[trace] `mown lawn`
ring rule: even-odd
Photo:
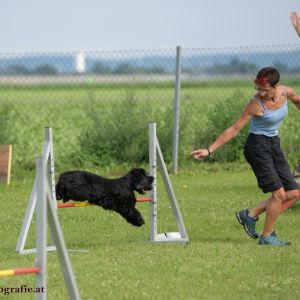
[[[300,266],[299,262],[300,244],[299,236],[300,218],[299,204],[281,214],[277,226],[279,237],[292,241],[292,246],[279,248],[260,245],[245,234],[234,215],[237,210],[254,205],[265,197],[258,189],[254,178],[248,166],[210,165],[204,162],[181,169],[179,173],[171,177],[189,236],[190,244],[155,244],[148,242],[149,234],[148,203],[137,203],[144,216],[147,224],[141,228],[136,228],[126,223],[119,215],[95,207],[64,209],[58,212],[68,249],[87,249],[87,253],[70,253],[71,259],[82,299],[173,299],[300,299]],[[0,269],[32,266],[34,262],[34,255],[18,255],[14,251],[34,178],[34,172],[15,172],[10,187],[0,186],[1,249],[0,254]],[[56,252],[48,253],[48,299],[68,299]],[[175,223],[160,179],[159,177],[158,198],[158,232],[176,231]],[[34,288],[35,281],[33,275],[0,278],[0,287],[19,287],[22,283]],[[1,294],[0,299],[32,299],[34,295],[24,294],[15,294],[5,297]],[[122,174],[126,170],[121,168],[116,171],[92,170],[111,177]],[[30,231],[30,236],[27,246],[34,246],[34,224]],[[265,220],[262,215],[258,226],[260,231]]]

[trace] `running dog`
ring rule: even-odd
[[[134,191],[144,195],[146,191],[151,191],[154,178],[153,176],[148,176],[143,168],[132,168],[127,174],[122,177],[113,179],[108,179],[89,172],[76,170],[77,171],[70,171],[60,174],[56,187],[56,196],[57,200],[62,200],[66,202],[70,200],[79,201],[88,201],[88,202],[102,207],[103,209],[116,211],[118,213],[128,222],[135,226],[139,227],[145,224],[144,220],[140,212],[135,208],[136,202]]]

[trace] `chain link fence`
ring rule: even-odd
[[[56,162],[59,168],[101,165],[123,162],[134,163],[146,162],[148,158],[148,122],[152,121],[157,122],[158,133],[167,162],[171,162],[173,132],[176,61],[176,49],[159,50],[118,51],[67,53],[31,53],[18,54],[4,53],[0,54],[0,144],[14,144],[13,163],[15,167],[33,168],[33,156],[39,153],[43,139],[43,127],[48,126],[53,127]],[[217,128],[211,128],[211,118],[217,106],[229,103],[231,98],[242,106],[247,103],[254,92],[253,79],[260,68],[272,65],[281,72],[282,83],[290,85],[300,92],[299,86],[300,60],[300,45],[276,46],[215,49],[182,49],[180,83],[179,160],[186,159],[185,153],[189,152],[192,148],[209,142],[209,138],[203,133],[212,131],[220,133],[224,129],[222,121]],[[290,112],[293,116],[285,122],[282,129],[287,139],[285,146],[289,153],[296,153],[299,149],[300,138],[297,129],[295,109],[291,108]],[[238,112],[234,108],[228,117],[232,122],[239,117]]]

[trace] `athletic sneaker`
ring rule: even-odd
[[[261,235],[259,239],[259,244],[262,245],[267,245],[282,246],[286,246],[291,245],[291,243],[286,241],[282,241],[277,238],[277,237],[272,235],[266,236]]]
[[[236,213],[236,217],[240,224],[243,225],[244,228],[246,232],[251,238],[256,239],[259,237],[259,236],[255,229],[256,221],[258,221],[258,217],[255,219],[251,218],[248,214],[249,210],[247,209]]]

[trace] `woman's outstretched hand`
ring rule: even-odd
[[[193,157],[197,160],[200,160],[205,157],[209,156],[210,152],[209,154],[208,149],[199,149],[197,150],[196,150],[190,153],[190,155],[195,156]]]
[[[298,15],[298,14],[294,11],[292,12],[290,17],[293,25],[295,29],[299,36],[300,36],[300,19]]]

